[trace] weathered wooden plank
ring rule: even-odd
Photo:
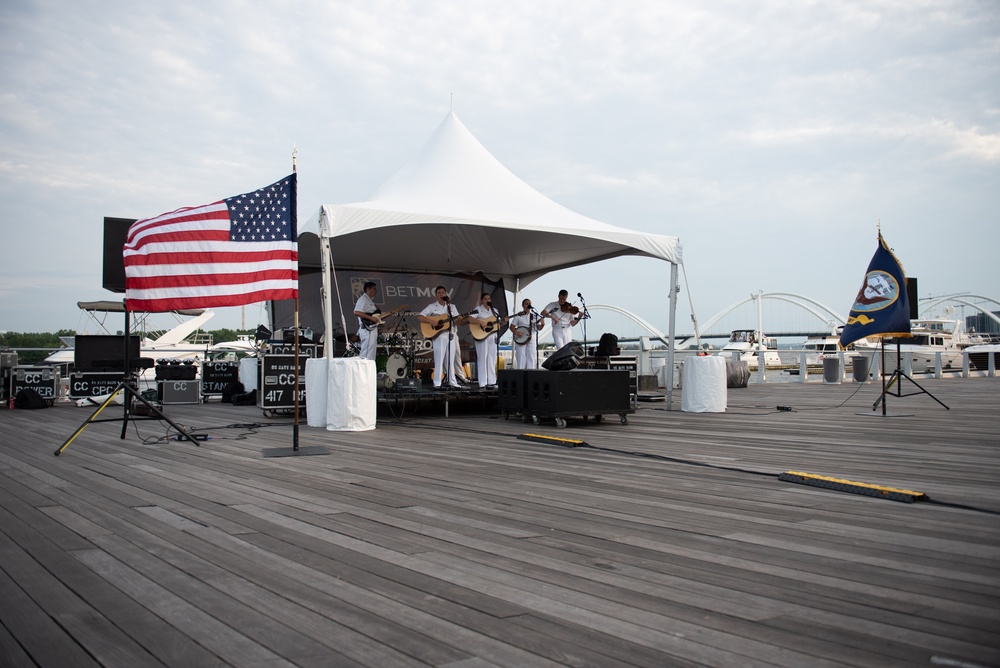
[[[33,601],[54,601],[70,592],[87,605],[65,609],[68,642],[85,639],[102,652],[117,639],[167,665],[235,665],[236,647],[251,642],[250,661],[323,665],[623,665],[785,664],[907,665],[954,661],[983,665],[1000,664],[1000,640],[994,630],[1000,602],[1000,496],[997,490],[1000,380],[928,382],[954,408],[948,412],[923,398],[889,399],[891,407],[915,409],[912,419],[860,418],[878,392],[875,386],[805,384],[755,386],[732,392],[727,414],[687,414],[643,405],[626,426],[572,420],[565,430],[490,417],[454,402],[449,420],[428,409],[403,422],[381,421],[373,432],[339,433],[303,428],[302,444],[330,447],[329,457],[264,459],[260,450],[290,442],[291,419],[261,420],[259,409],[215,404],[167,407],[184,424],[239,425],[234,431],[218,427],[204,446],[140,440],[167,432],[154,422],[137,423],[123,442],[117,424],[92,425],[57,459],[50,452],[86,415],[66,406],[44,411],[0,411],[0,509],[16,541],[9,544],[51,579],[20,571],[12,582]],[[920,490],[947,504],[902,504],[778,482],[777,473],[793,469]],[[525,431],[586,439],[591,448],[567,448],[516,440]],[[32,662],[37,655],[13,632],[9,637]]]

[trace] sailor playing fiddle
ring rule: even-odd
[[[553,324],[553,329],[552,333],[555,346],[557,350],[571,342],[572,338],[571,328],[577,324],[581,318],[580,309],[567,301],[568,294],[567,290],[559,290],[557,301],[549,303],[541,313],[542,317],[552,318]]]

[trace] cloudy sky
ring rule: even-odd
[[[120,0],[40,1],[6,0],[0,10],[0,331],[48,331],[80,325],[76,301],[120,297],[101,289],[103,216],[144,217],[253,190],[290,173],[292,145],[298,148],[300,223],[325,204],[363,200],[418,151],[450,109],[505,166],[542,193],[580,213],[617,226],[680,237],[687,276],[677,319],[684,330],[691,301],[701,321],[756,291],[801,293],[847,313],[876,245],[877,224],[925,296],[962,292],[1000,297],[1000,2],[936,0],[682,2],[582,0],[463,2],[427,0],[142,2]],[[560,287],[584,294],[589,304],[618,304],[665,328],[666,264],[631,258],[552,274],[528,288],[537,303],[549,300]],[[240,309],[226,309],[208,327],[240,326]]]

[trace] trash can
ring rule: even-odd
[[[865,382],[868,380],[869,372],[869,359],[863,355],[852,357],[853,373],[853,378],[855,382]]]
[[[841,382],[840,363],[839,357],[835,356],[828,356],[823,359],[824,384],[838,384]]]

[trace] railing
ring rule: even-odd
[[[810,376],[826,382],[857,381],[852,359],[859,354],[845,352],[825,353],[822,362],[817,361],[817,350],[782,349],[777,351],[783,363],[779,366],[758,365],[758,369],[751,369],[750,381],[755,383],[776,382],[811,382]],[[978,364],[972,364],[969,351],[961,351],[961,367],[949,367],[947,361],[954,355],[935,351],[932,362],[915,368],[913,355],[906,351],[900,351],[899,369],[908,375],[918,374],[922,377],[947,378],[996,377],[1000,358],[1000,352],[975,353]],[[662,388],[666,387],[665,365],[667,353],[666,349],[634,348],[622,347],[621,355],[636,355],[638,362],[638,374],[643,375],[656,375],[658,384]],[[867,364],[865,370],[859,370],[865,381],[880,378],[883,373],[888,377],[896,368],[896,349],[886,347],[887,364],[883,364],[880,348],[862,353]],[[700,354],[697,350],[675,351],[674,387],[678,387],[681,366],[685,358]],[[831,363],[827,361],[831,356],[838,361],[836,370],[830,370]],[[739,353],[734,353],[738,361]]]

